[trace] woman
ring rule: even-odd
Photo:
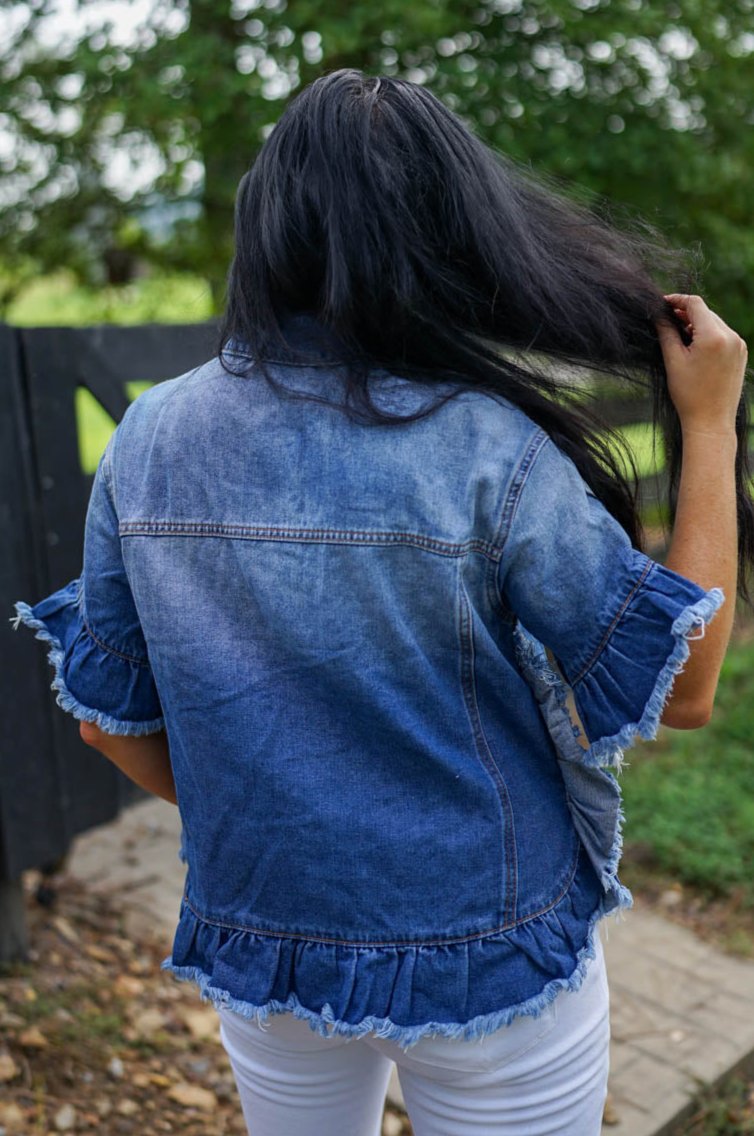
[[[236,251],[218,360],[147,392],[131,406],[101,461],[88,514],[82,579],[18,615],[50,643],[59,703],[82,720],[81,735],[144,787],[180,804],[189,877],[169,967],[216,1003],[248,1125],[255,1136],[377,1133],[391,1061],[396,1061],[416,1136],[490,1133],[589,1135],[599,1132],[608,1061],[607,987],[596,922],[631,899],[618,880],[620,802],[612,767],[636,736],[653,737],[659,724],[696,729],[708,720],[733,618],[738,565],[749,568],[754,524],[745,491],[744,343],[696,295],[663,295],[647,270],[659,251],[645,241],[620,234],[491,153],[430,93],[406,82],[341,71],[317,80],[290,104],[238,190]],[[652,385],[679,481],[672,543],[664,567],[642,554],[634,491],[587,409],[583,387],[569,388],[553,361]],[[564,699],[570,685],[586,737],[579,740]]]

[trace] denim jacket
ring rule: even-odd
[[[17,604],[18,617],[49,644],[59,705],[110,733],[140,735],[166,728],[182,823],[187,882],[168,969],[198,983],[206,996],[257,1019],[288,1009],[324,1034],[379,1034],[408,1046],[425,1034],[478,1037],[522,1014],[539,1014],[561,989],[577,989],[592,956],[596,920],[631,900],[617,878],[621,817],[619,787],[611,770],[635,736],[651,737],[689,644],[724,600],[639,553],[545,432],[507,401],[466,390],[426,416],[400,425],[359,424],[343,412],[343,353],[311,316],[298,315],[286,323],[287,345],[268,361],[272,384],[234,347],[233,374],[215,360],[148,391],[132,404],[101,458],[89,505],[82,576],[34,606]],[[371,383],[375,403],[403,415],[424,405],[430,388],[377,371]],[[581,735],[566,701],[569,690],[586,736]]]

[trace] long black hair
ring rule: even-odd
[[[283,312],[312,312],[345,346],[350,363],[345,393],[349,412],[375,422],[393,422],[371,401],[369,376],[375,367],[426,383],[452,379],[459,389],[480,389],[516,404],[571,458],[593,491],[640,549],[642,542],[635,466],[620,439],[591,409],[582,384],[566,378],[578,367],[651,392],[655,425],[661,430],[667,451],[670,513],[674,513],[681,462],[681,433],[670,396],[655,321],[668,320],[688,343],[685,331],[654,278],[664,272],[672,291],[695,292],[691,258],[669,250],[649,226],[635,222],[622,228],[562,194],[554,183],[488,148],[426,88],[392,77],[369,77],[356,70],[339,70],[314,81],[291,101],[241,182],[236,205],[236,247],[221,330],[220,357],[231,370],[224,351],[231,340],[243,342],[262,368],[269,345],[281,339],[280,319]],[[737,418],[738,450],[739,592],[748,601],[747,574],[754,561],[754,510],[748,488],[747,411],[743,397]]]

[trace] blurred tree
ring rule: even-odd
[[[754,27],[754,0],[442,0],[321,3],[279,0],[146,0],[138,9],[124,0],[120,19],[115,6],[81,1],[75,27],[64,25],[56,0],[25,0],[0,15],[4,46],[0,68],[0,167],[6,172],[0,198],[0,305],[33,273],[66,264],[84,280],[128,280],[138,260],[206,275],[219,305],[231,247],[232,205],[236,184],[292,92],[324,71],[348,65],[426,83],[493,145],[554,175],[561,183],[626,206],[657,224],[675,244],[699,244],[706,262],[705,283],[710,299],[743,334],[754,334],[754,234],[748,221],[754,188],[754,110],[750,96]]]

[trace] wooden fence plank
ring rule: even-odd
[[[0,325],[0,530],[0,608],[0,656],[3,660],[2,701],[0,708],[0,876],[13,879],[27,866],[41,864],[55,857],[66,844],[65,821],[58,804],[57,755],[54,743],[49,668],[40,645],[29,632],[14,632],[10,621],[14,600],[42,598],[44,584],[41,567],[41,516],[34,476],[34,460],[19,338],[11,329]]]
[[[124,383],[135,378],[160,381],[185,372],[211,356],[216,328],[209,325],[14,329],[0,325],[0,380],[3,394],[0,416],[0,480],[5,490],[0,517],[9,539],[0,545],[0,596],[10,617],[14,600],[36,601],[80,574],[84,524],[92,478],[81,472],[75,414],[75,391],[86,386],[117,422],[129,404]],[[0,878],[13,879],[26,869],[55,862],[65,854],[74,835],[115,817],[122,806],[144,795],[98,754],[80,742],[77,722],[57,709],[49,689],[52,676],[44,651],[28,632],[14,634],[7,619],[0,622],[1,657],[14,660],[3,679],[0,725]]]

